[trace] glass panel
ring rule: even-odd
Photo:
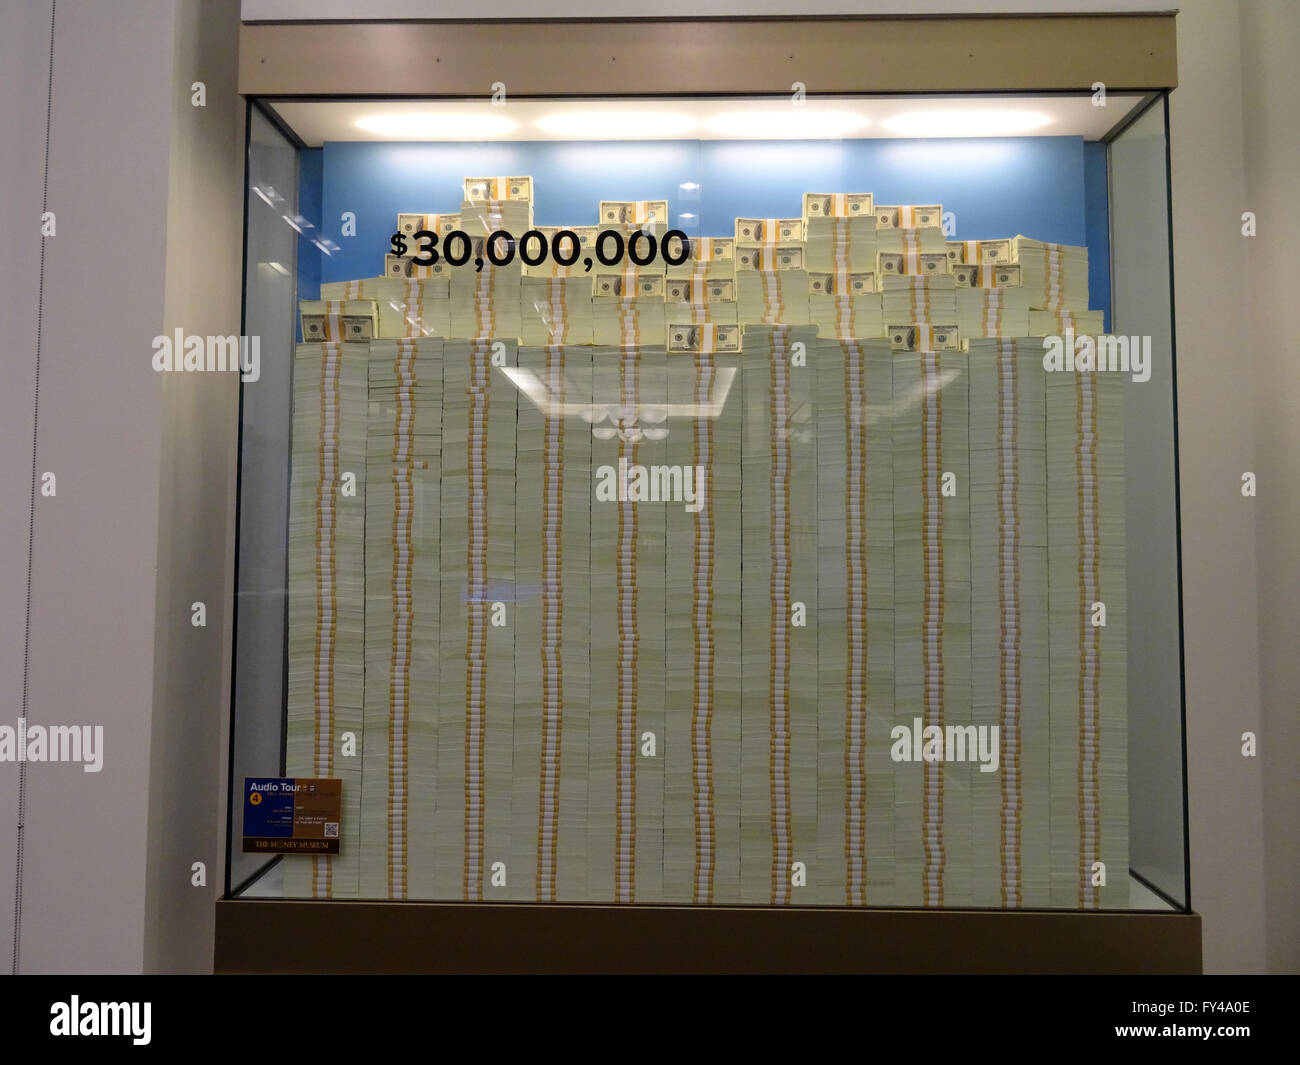
[[[1142,665],[1129,671],[1130,831],[1131,863],[1134,873],[1179,906],[1187,906],[1184,842],[1182,711],[1174,444],[1173,358],[1165,107],[1162,99],[1153,105],[1110,144],[1112,256],[1115,334],[1145,351],[1150,379],[1125,385],[1128,545],[1127,576],[1129,591],[1128,650],[1130,661]]]
[[[285,650],[286,528],[288,523],[291,378],[296,327],[296,283],[300,235],[290,222],[298,213],[298,170],[296,149],[256,106],[250,109],[245,266],[244,333],[260,342],[260,377],[242,385],[240,501],[236,617],[236,668],[232,738],[231,826],[234,837],[230,850],[229,885],[239,888],[269,862],[265,856],[241,853],[239,835],[243,821],[243,779],[252,776],[278,776],[283,761],[283,720],[286,659]]]
[[[1167,291],[1115,300],[1116,327],[1154,335],[1151,381],[1094,367],[1111,306],[1111,229],[1117,274],[1131,260],[1119,212],[1165,216],[1165,196],[1126,176],[1116,141],[1107,192],[1105,146],[1079,136],[817,137],[819,101],[808,101],[805,140],[770,140],[777,120],[714,136],[665,132],[576,141],[529,128],[531,140],[331,141],[300,153],[297,228],[316,223],[296,267],[298,295],[261,288],[283,345],[245,392],[235,799],[251,775],[342,779],[337,856],[288,855],[254,891],[296,897],[1118,909],[1166,905],[1128,874],[1130,865],[1175,899],[1160,869],[1182,840],[1178,633],[1172,454]],[[1144,230],[1142,255],[1167,257],[1168,233]],[[266,738],[257,758],[239,755],[249,733]],[[439,257],[421,268],[408,257],[423,243]],[[287,347],[295,310],[306,342]]]

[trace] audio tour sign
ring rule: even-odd
[[[342,780],[325,778],[245,778],[243,852],[271,853],[338,854]]]

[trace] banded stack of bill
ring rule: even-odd
[[[592,350],[589,346],[520,346],[516,379],[519,391],[515,475],[515,521],[521,532],[516,538],[514,627],[515,649],[510,881],[507,892],[511,899],[535,901],[578,901],[585,900],[588,724],[591,692],[589,675],[590,613],[588,571],[591,498]]]
[[[1128,376],[1112,372],[1045,372],[1050,639],[1049,702],[1051,758],[1051,906],[1065,908],[1125,908],[1128,903],[1128,819],[1126,719],[1127,665],[1127,618],[1125,572],[1124,386]],[[1080,350],[1096,337],[1079,337]]]
[[[382,284],[386,279],[382,275],[377,277],[335,282],[323,282],[320,287],[320,297],[322,301],[378,300],[384,289]]]
[[[890,324],[885,328],[892,350],[918,352],[925,351],[955,351],[961,348],[959,332],[954,325],[915,322],[907,324]]]
[[[1018,234],[1010,243],[1010,262],[1020,266],[1021,284],[1030,292],[1030,307],[1056,311],[1083,311],[1088,309],[1088,247],[1043,242]]]
[[[343,734],[362,735],[364,694],[366,444],[368,344],[322,343],[297,344],[294,362],[288,544],[288,601],[286,741],[286,774],[293,777],[341,777],[343,801],[339,855],[286,862],[285,891],[289,897],[355,897],[359,892],[362,758],[343,756]]]
[[[516,243],[522,235],[532,229],[533,208],[531,201],[515,199],[495,199],[473,200],[466,199],[462,204],[459,230],[471,238],[485,238],[495,233],[507,233]],[[513,263],[520,263],[517,246],[512,248],[515,253]],[[474,257],[481,254],[479,247],[474,247]],[[443,240],[443,254],[447,249],[447,242]],[[458,240],[452,239],[453,249]],[[466,267],[452,269],[457,271]],[[476,246],[480,241],[473,241]]]
[[[859,273],[809,271],[809,315],[821,336],[848,339],[877,337],[883,335],[884,328],[881,296],[876,290],[876,275],[870,271]]]
[[[987,751],[997,756],[972,768],[970,794],[974,826],[974,905],[994,908],[1049,907],[1050,903],[1050,757],[1048,707],[1048,533],[1044,374],[1040,341],[1028,338],[975,338],[969,340],[972,647],[972,724],[991,740]]]
[[[488,260],[487,237],[477,236],[472,239],[475,259],[483,261],[481,268],[471,263],[452,269],[449,287],[451,303],[451,337],[472,339],[489,338],[518,338],[522,331],[522,265],[517,255],[504,265],[498,266]],[[499,260],[506,258],[501,247],[509,242],[499,235],[492,242]]]
[[[870,218],[872,227],[876,227],[873,193],[804,193],[802,197],[802,217],[805,224],[812,219],[841,218]]]
[[[378,314],[375,301],[368,299],[300,301],[300,328],[304,344],[326,342],[367,343],[378,335]]]
[[[738,321],[736,295],[737,289],[735,277],[718,276],[711,279],[701,278],[666,278],[665,316],[670,329],[675,323],[696,324],[714,323],[736,325]]]
[[[378,340],[370,345],[366,493],[365,698],[361,824],[361,893],[365,898],[433,898],[433,834],[437,756],[437,713],[440,588],[439,546],[442,407],[442,338]]]
[[[736,244],[733,238],[692,237],[689,241],[686,260],[678,264],[665,266],[668,279],[687,280],[712,280],[718,278],[734,278],[736,267]],[[682,251],[676,237],[669,244],[668,252],[674,258],[680,257]]]
[[[536,231],[543,235],[546,243],[546,254],[536,266],[523,262],[522,273],[525,278],[561,278],[582,277],[586,274],[585,257],[595,257],[594,247],[599,230],[598,226],[535,226]],[[525,252],[532,257],[536,257],[542,249],[532,237],[525,246],[521,240],[519,250],[521,255]],[[558,240],[560,233],[573,234]],[[560,254],[560,260],[554,255],[557,249]]]
[[[896,898],[901,903],[926,906],[969,905],[973,896],[972,863],[971,762],[944,759],[948,730],[965,741],[971,720],[970,542],[966,355],[954,350],[938,350],[929,342],[893,353],[894,438],[895,690],[894,719],[889,723],[894,774]]]
[[[959,264],[952,267],[956,291],[957,324],[962,336],[968,339],[979,337],[1020,337],[1029,335],[1029,291],[1018,285],[997,283],[1004,275],[1008,282],[1016,279],[1014,266],[998,266],[979,267]],[[966,280],[980,284],[965,284]]]
[[[683,491],[666,508],[666,690],[663,757],[665,775],[664,900],[704,905],[740,897],[740,632],[741,622],[740,557],[737,541],[741,518],[741,400],[739,390],[739,326],[669,326],[666,459],[668,476],[680,482]]]
[[[455,268],[448,263],[439,249],[437,261],[430,263],[418,263],[414,254],[408,255],[384,254],[384,277],[391,279],[447,280]]]
[[[818,539],[816,375],[821,360],[838,356],[839,344],[818,339],[813,326],[749,325],[744,331],[741,361],[743,400],[742,595],[741,902],[786,905],[814,901],[819,874],[817,867],[817,703]]]
[[[929,276],[886,274],[881,278],[882,312],[886,322],[934,322],[955,323],[957,318],[955,279],[947,273]]]
[[[882,339],[836,341],[827,358],[823,341],[816,363],[818,554],[817,876],[808,884],[817,904],[858,905],[891,902],[893,887],[893,770],[887,739],[893,699],[892,364],[887,342]]]
[[[640,227],[648,223],[653,226],[663,226],[666,231],[669,222],[668,203],[666,199],[639,201],[599,201],[598,209],[599,229],[615,228],[619,226]]]
[[[588,736],[587,886],[591,896],[621,902],[662,900],[664,771],[662,757],[665,681],[663,668],[664,642],[665,507],[674,505],[664,498],[665,444],[668,434],[666,359],[663,344],[638,343],[593,348],[592,496],[590,534],[591,641],[590,646],[592,705]]]
[[[380,338],[388,339],[437,336],[446,337],[451,335],[451,304],[449,296],[449,282],[444,278],[421,280],[413,278],[391,279],[384,278],[376,283]]]
[[[865,212],[845,215],[824,215],[820,213],[825,205],[818,205],[817,213],[808,215],[808,194],[805,194],[805,222],[809,271],[830,272],[841,270],[852,272],[874,271],[876,267],[877,235],[875,220],[870,209],[870,194],[865,194],[867,201]],[[821,199],[830,199],[832,194],[828,194]]]
[[[946,241],[947,254],[951,264],[955,265],[960,264],[986,266],[991,265],[1003,265],[1012,263],[1010,238],[1000,238],[988,240]]]
[[[494,202],[526,202],[530,207],[535,202],[532,178],[527,176],[515,176],[511,177],[467,177],[463,179],[463,193],[464,201],[477,205]],[[468,220],[462,217],[462,226]]]
[[[766,245],[738,245],[736,249],[736,269],[738,316],[742,325],[759,324],[810,325],[808,278],[804,245],[800,243]]]
[[[1094,336],[1103,332],[1104,311],[1099,310],[1053,311],[1031,308],[1028,312],[1028,336],[1054,336],[1063,335],[1068,331],[1077,336],[1087,335]]]
[[[877,204],[873,207],[876,218],[877,228],[882,230],[941,229],[943,212],[941,205],[883,205]]]
[[[438,236],[440,246],[449,233],[461,228],[461,213],[398,213],[397,218],[397,232],[401,233],[409,243],[409,252],[416,255],[417,245],[415,234],[422,230],[433,233]]]
[[[770,245],[799,243],[805,240],[804,218],[747,218],[739,217],[734,220],[734,241],[737,246],[746,245]]]
[[[644,272],[633,266],[627,266],[620,272],[596,273],[592,275],[592,334],[594,344],[612,347],[630,347],[643,344],[662,346],[665,324],[665,276],[656,272]]]
[[[515,577],[515,464],[518,391],[510,376],[517,366],[517,348],[512,338],[488,338],[449,341],[444,344],[442,481],[441,485],[438,761],[434,880],[438,898],[508,899],[513,747]]]
[[[566,345],[570,346],[593,343],[593,328],[591,282],[584,276],[567,276],[545,277],[524,275],[521,284],[521,341],[526,346]]]

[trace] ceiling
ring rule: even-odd
[[[1095,106],[1091,95],[1062,96],[1017,94],[1004,96],[810,97],[796,105],[789,98],[535,99],[509,98],[502,107],[485,100],[276,100],[267,102],[308,147],[320,147],[325,141],[444,142],[615,140],[895,139],[899,138],[1017,136],[1080,136],[1090,141],[1103,139],[1146,99],[1142,94],[1107,94],[1104,106]]]

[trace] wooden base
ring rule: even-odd
[[[219,973],[638,973],[874,973],[897,974],[1091,973],[1196,974],[1201,971],[1201,923],[1197,914],[1108,912],[1099,913],[951,910],[895,910],[828,908],[621,906],[562,904],[313,901],[230,899],[217,902],[215,971]]]

